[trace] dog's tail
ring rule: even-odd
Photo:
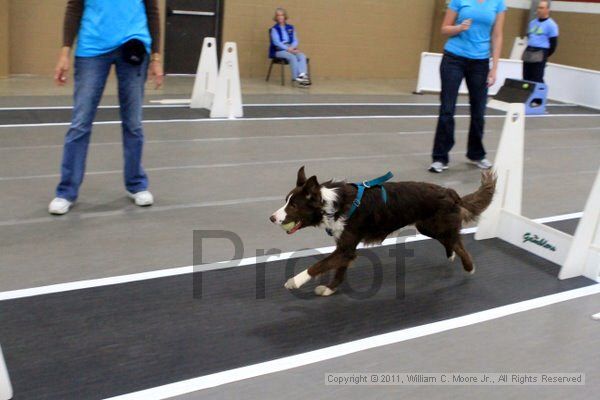
[[[470,194],[463,196],[460,203],[461,207],[461,215],[464,222],[476,221],[479,216],[491,203],[495,190],[497,178],[496,174],[491,170],[486,171],[482,172],[481,180],[481,184],[478,190]]]

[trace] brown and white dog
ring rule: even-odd
[[[447,257],[452,261],[457,253],[466,272],[473,273],[474,269],[472,258],[463,245],[460,232],[463,223],[475,220],[491,203],[495,190],[496,178],[494,172],[488,171],[482,173],[481,185],[478,190],[461,198],[454,190],[433,184],[421,182],[391,182],[383,184],[387,194],[387,203],[382,197],[380,187],[367,188],[355,213],[348,220],[347,215],[357,194],[357,187],[346,182],[330,181],[320,184],[315,175],[307,179],[303,167],[298,170],[296,186],[286,197],[286,203],[270,217],[271,222],[283,226],[289,235],[305,227],[326,227],[335,239],[336,248],[330,255],[287,281],[284,286],[288,289],[297,289],[313,278],[330,270],[336,270],[333,280],[327,286],[319,286],[314,290],[318,295],[327,296],[332,295],[343,280],[347,268],[356,257],[356,248],[360,242],[367,244],[381,243],[389,234],[405,226],[414,224],[420,233],[438,240],[445,248]]]

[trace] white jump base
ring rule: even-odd
[[[546,66],[545,79],[549,89],[548,94],[549,99],[557,101],[576,104],[600,110],[600,71],[591,70],[551,63]],[[422,52],[416,93],[431,92],[441,92],[441,83],[439,69],[443,55],[439,53],[432,53]],[[503,84],[506,78],[522,79],[522,61],[513,59],[500,59],[498,69],[496,82],[489,90],[490,95],[495,95]],[[468,93],[464,80],[458,92],[464,94]]]
[[[499,238],[527,251],[561,266],[558,278],[562,279],[583,276],[600,282],[600,171],[597,175],[580,221],[574,236],[570,235],[546,225],[538,223],[521,215],[524,155],[525,104],[513,103],[506,103],[493,100],[487,105],[507,112],[495,162],[495,170],[498,178],[495,196],[487,210],[481,215],[475,239],[480,240],[492,238]]]

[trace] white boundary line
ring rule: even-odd
[[[312,106],[316,107],[321,106],[409,106],[439,106],[439,103],[381,103],[350,103],[256,103],[244,104],[244,107],[307,107]],[[39,110],[43,111],[48,110],[71,110],[73,106],[40,106],[38,107],[0,107],[0,111],[28,111]],[[143,105],[143,108],[153,109],[168,108],[188,108],[190,107],[181,100],[182,104],[173,104],[168,100],[152,100],[150,105]],[[101,105],[97,109],[118,109],[120,105]],[[575,104],[564,104],[549,104],[546,106],[578,106]],[[468,107],[469,103],[458,103],[457,106],[462,107]],[[191,102],[187,99],[187,103]],[[169,101],[164,103],[163,101]]]
[[[31,107],[27,106],[19,107],[0,107],[0,111],[39,111],[62,110],[72,110],[74,106],[66,105],[64,106],[35,106]],[[173,108],[184,108],[189,106],[174,104],[160,104],[156,105],[150,104],[152,105],[144,105],[141,107],[150,109]],[[118,109],[121,107],[118,105],[101,105],[96,108],[101,109]]]
[[[318,116],[296,117],[255,117],[234,119],[222,118],[176,119],[150,120],[144,120],[143,124],[176,123],[197,123],[201,122],[226,123],[262,121],[284,121],[307,120],[345,120],[368,119],[423,119],[438,118],[437,114],[435,115],[388,115],[366,116]],[[61,122],[59,123],[18,124],[8,124],[0,125],[0,128],[20,128],[35,127],[70,126],[70,122]],[[527,118],[550,118],[567,117],[571,118],[578,117],[600,117],[600,112],[593,114],[561,114],[531,115]],[[120,125],[122,121],[100,121],[92,123],[94,125]],[[505,115],[487,115],[486,118],[505,118]],[[455,118],[470,118],[470,115],[456,115]]]
[[[161,400],[260,376],[300,367],[344,356],[362,351],[410,340],[480,323],[582,297],[600,293],[600,283],[590,286],[558,293],[490,309],[463,316],[357,340],[304,353],[212,374],[114,397],[106,400]]]
[[[233,136],[229,137],[193,137],[181,139],[148,139],[143,143],[147,145],[179,143],[199,143],[230,142],[252,140],[309,139],[322,138],[349,137],[376,136],[400,136],[434,134],[433,130],[424,130],[418,131],[365,132],[349,132],[318,134],[306,134],[302,133],[286,135]],[[600,130],[600,126],[596,127],[564,128],[542,128],[528,129],[527,132],[554,134],[566,132],[572,133],[577,132],[587,132]],[[43,145],[21,146],[0,147],[0,151],[15,150],[29,150],[40,149],[63,148],[64,144],[49,144]],[[122,142],[90,142],[89,147],[110,146],[122,146]],[[461,129],[456,129],[454,133],[467,133],[469,130]],[[488,132],[496,133],[502,131],[499,129],[488,129]]]
[[[413,152],[411,153],[397,153],[389,154],[361,155],[317,158],[253,161],[233,163],[198,164],[174,166],[152,167],[146,167],[145,170],[149,172],[187,170],[195,170],[217,168],[234,168],[254,166],[279,165],[314,162],[348,161],[353,160],[363,160],[386,159],[402,156],[411,157],[425,156],[431,154],[428,152]],[[43,174],[39,175],[9,176],[0,176],[0,182],[42,179],[52,179],[60,177],[60,174]],[[580,146],[551,146],[545,147],[541,146],[533,147],[528,151],[544,151],[567,150],[586,149],[600,147],[600,145],[582,145]],[[102,170],[85,172],[85,176],[95,176],[117,174],[121,174],[122,170]],[[597,173],[593,170],[581,170],[558,173],[544,174],[538,175],[538,177],[571,175],[578,173]],[[488,149],[488,153],[495,153],[498,149]],[[449,153],[455,155],[461,152],[457,150]]]
[[[180,267],[112,277],[79,281],[10,291],[0,292],[0,301],[4,301],[63,292],[127,283],[204,271],[245,266],[260,263],[266,263],[302,257],[331,253],[335,249],[334,245],[326,247],[282,253],[278,255],[270,255],[259,257],[252,257],[236,260],[224,261],[196,266]],[[395,237],[389,238],[379,245],[370,247],[382,247],[402,243],[414,242],[432,239],[419,234],[414,236]],[[542,223],[546,223],[580,218],[583,212],[579,212],[536,219],[534,221]],[[462,235],[476,232],[476,227],[461,230]],[[360,248],[365,248],[361,244]]]
[[[432,106],[439,106],[441,103],[412,103],[408,102],[394,103],[377,102],[369,103],[355,103],[350,102],[346,103],[256,103],[244,104],[244,107],[255,107],[259,108],[280,107],[318,107],[322,106],[326,107],[341,106],[354,106],[367,107],[371,106],[382,107],[388,106],[393,107],[403,106],[408,107],[415,106],[427,107]],[[21,107],[0,107],[0,111],[39,111],[62,110],[72,110],[73,106],[64,105],[66,106],[39,106],[29,107],[25,106]],[[159,104],[148,104],[141,106],[146,109],[181,108],[190,108],[185,104],[160,103],[162,100],[157,101],[155,100],[150,102]],[[560,103],[556,104],[547,104],[546,107],[577,107],[577,104],[569,103]],[[119,109],[120,105],[100,105],[97,109]],[[467,103],[457,103],[456,107],[466,107],[471,106]]]

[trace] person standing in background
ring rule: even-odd
[[[142,111],[145,83],[149,69],[155,80],[157,89],[163,83],[163,71],[160,54],[160,27],[158,0],[68,0],[63,29],[63,45],[55,71],[54,81],[59,85],[65,85],[70,64],[70,55],[76,36],[78,36],[74,68],[74,101],[71,125],[65,137],[61,170],[61,179],[56,189],[56,196],[49,205],[48,210],[51,214],[60,215],[67,213],[78,197],[79,189],[84,177],[86,160],[93,122],[111,67],[115,65],[117,78],[123,141],[124,169],[124,180],[128,196],[139,206],[153,205],[154,199],[148,188],[148,178],[142,166],[142,154],[144,139],[142,124]]]
[[[433,162],[429,168],[429,172],[440,173],[448,169],[449,153],[454,145],[455,123],[454,117],[459,88],[464,77],[469,93],[470,113],[471,117],[468,138],[467,159],[481,169],[488,169],[492,167],[491,162],[485,158],[486,154],[483,144],[484,122],[488,88],[495,83],[502,44],[506,8],[504,0],[451,0],[442,24],[441,33],[449,37],[444,49],[444,53],[440,68],[442,86],[440,98],[441,102],[432,155]],[[490,54],[492,57],[490,68]]]
[[[556,22],[550,16],[550,9],[548,1],[543,0],[539,2],[537,9],[537,19],[530,21],[528,28],[528,45],[523,55],[523,79],[525,80],[544,83],[544,73],[547,60],[556,50],[558,44],[559,28]]]

